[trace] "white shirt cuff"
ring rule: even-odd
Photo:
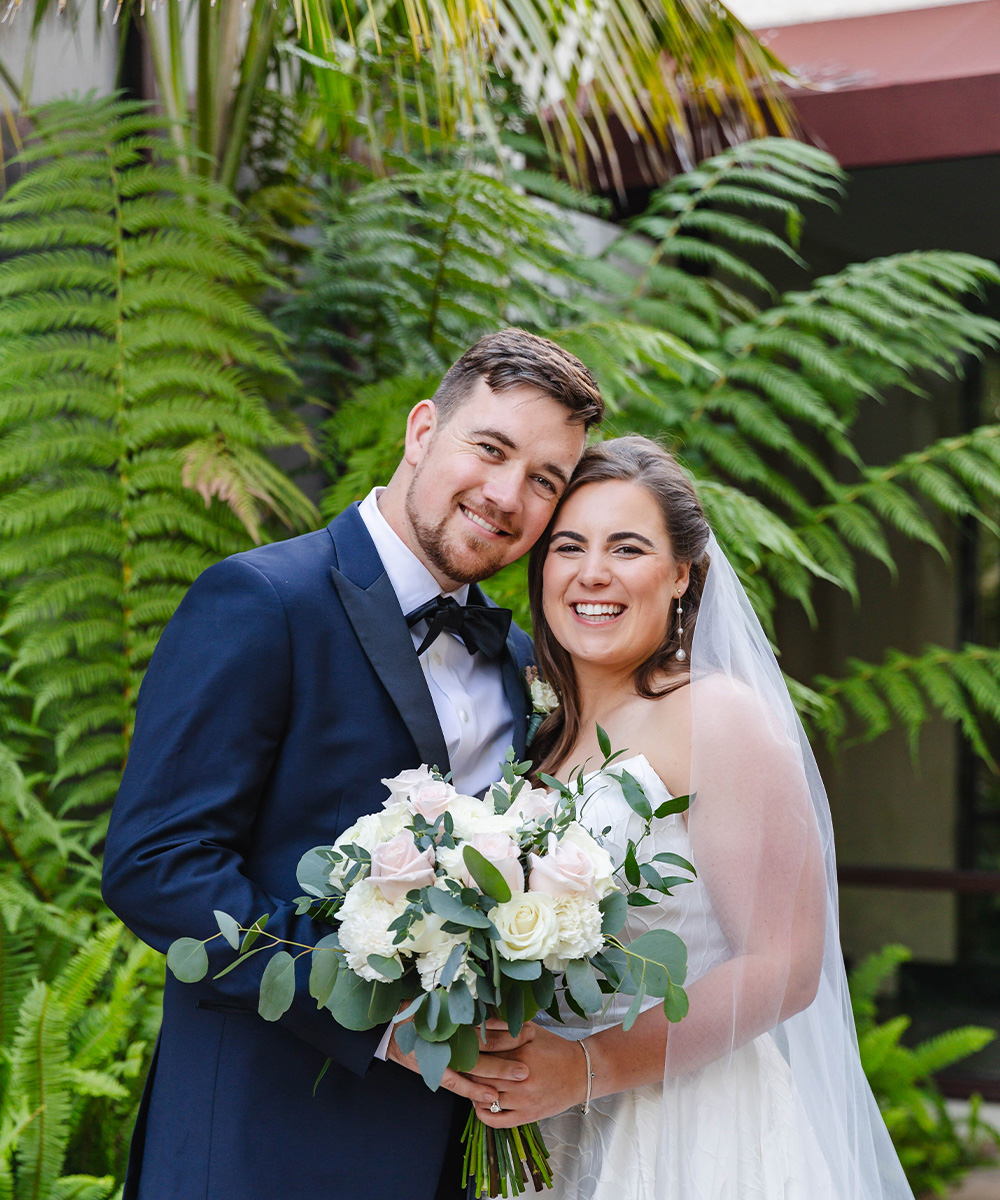
[[[375,1052],[375,1057],[382,1061],[386,1061],[388,1048],[392,1035],[394,1027],[391,1022],[386,1029],[380,1042]]]

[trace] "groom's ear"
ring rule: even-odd
[[[438,427],[437,407],[432,400],[426,399],[419,402],[410,412],[407,419],[404,454],[404,460],[412,467],[416,467],[423,457]]]

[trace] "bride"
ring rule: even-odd
[[[498,1084],[500,1112],[476,1108],[485,1123],[504,1128],[540,1119],[552,1157],[554,1200],[897,1200],[912,1196],[860,1067],[839,944],[832,832],[826,795],[779,669],[742,588],[712,536],[692,486],[674,460],[653,441],[629,436],[588,448],[547,530],[532,553],[529,576],[539,669],[561,695],[561,705],[543,724],[531,748],[537,769],[564,779],[575,764],[601,762],[596,725],[625,753],[605,772],[588,773],[579,815],[620,862],[643,822],[626,804],[619,781],[626,771],[641,784],[654,808],[666,798],[691,795],[689,812],[655,821],[639,859],[667,851],[693,863],[698,875],[649,907],[631,907],[625,939],[658,925],[675,930],[687,944],[689,1013],[680,1023],[668,1024],[661,1003],[652,999],[627,1033],[620,1024],[631,997],[617,1001],[595,1021],[569,1016],[565,1026],[539,1015],[530,1041],[509,1055],[528,1066],[528,1078]]]

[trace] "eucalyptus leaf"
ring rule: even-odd
[[[599,1011],[603,1003],[602,995],[592,966],[585,958],[569,961],[566,968],[566,980],[573,997],[587,1014]]]
[[[449,1064],[451,1056],[451,1046],[446,1042],[430,1042],[421,1037],[416,1037],[414,1049],[418,1066],[425,1083],[432,1092],[439,1088],[443,1075]]]
[[[295,959],[286,951],[280,950],[275,952],[268,962],[261,977],[258,1010],[261,1017],[268,1021],[276,1021],[289,1009],[294,999],[295,987]]]
[[[510,1034],[516,1038],[522,1029],[524,1021],[524,998],[518,981],[512,981],[507,990],[504,1000],[505,1015]]]
[[[479,1042],[475,1029],[468,1025],[461,1024],[449,1040],[451,1050],[450,1065],[455,1071],[468,1072],[474,1069],[478,1061],[480,1050]]]
[[[491,923],[488,917],[480,911],[465,905],[453,894],[437,887],[429,887],[424,890],[424,895],[431,910],[448,921],[463,928],[489,928]]]
[[[235,950],[240,951],[240,928],[238,922],[230,915],[220,910],[214,910],[214,915],[221,933],[230,946]]]
[[[674,932],[664,929],[654,929],[640,935],[628,945],[627,950],[632,955],[639,955],[650,962],[658,965],[669,974],[672,982],[682,984],[686,976],[687,968],[687,952],[684,942]],[[630,968],[634,973],[635,967],[631,964]]]
[[[633,893],[628,896],[627,905],[634,907],[645,907],[654,905],[656,901],[641,893]]]
[[[325,1007],[332,993],[340,966],[342,956],[338,951],[328,948],[314,949],[312,954],[309,981],[309,993],[317,1002],[318,1007]]]
[[[474,1019],[475,1013],[475,1001],[467,984],[462,978],[453,983],[448,992],[448,1009],[451,1020],[457,1025],[470,1025]]]
[[[316,897],[324,897],[330,895],[332,890],[329,878],[332,863],[322,855],[333,850],[333,846],[319,846],[306,851],[299,860],[296,869],[296,879],[299,886],[304,892]]]
[[[610,893],[600,901],[599,908],[603,915],[602,926],[602,932],[606,937],[616,935],[624,928],[627,918],[627,903],[626,898],[621,892],[615,891]]]
[[[463,849],[463,858],[467,868],[484,895],[494,898],[501,903],[511,900],[511,889],[498,868],[491,863],[472,844],[466,844]]]
[[[398,958],[374,954],[369,954],[367,958],[368,965],[387,980],[396,980],[401,978],[403,971],[402,965]]]
[[[540,1009],[548,1009],[552,1002],[555,994],[555,980],[551,971],[545,969],[538,979],[531,981],[531,987],[535,1002]]]
[[[178,980],[185,983],[199,982],[208,973],[209,961],[204,942],[188,937],[176,939],[169,947],[166,958],[167,966]]]
[[[417,1036],[415,1027],[413,1021],[407,1021],[396,1028],[394,1036],[396,1043],[400,1050],[404,1055],[408,1055],[413,1051]]]
[[[671,983],[664,999],[664,1011],[667,1018],[670,1022],[675,1023],[683,1019],[687,1014],[689,1007],[687,992],[679,986]]]
[[[453,981],[466,952],[466,946],[462,943],[458,943],[452,949],[442,970],[439,982],[442,987],[449,988]]]
[[[370,1015],[373,986],[378,986],[362,979],[352,971],[346,968],[339,971],[327,1006],[337,1023],[347,1029],[360,1031],[372,1028],[379,1022]]]
[[[500,962],[501,971],[508,978],[525,981],[529,981],[540,977],[542,970],[542,964],[537,960],[509,960],[500,955]]]
[[[622,1027],[625,1032],[631,1029],[641,1010],[642,1004],[645,998],[645,991],[641,986],[635,994],[623,1021]]]

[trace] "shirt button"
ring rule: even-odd
[[[432,661],[434,665],[440,666],[442,662],[442,657],[439,651],[434,651],[432,654]]]
[[[467,710],[463,709],[459,713],[461,720],[466,724],[469,720],[469,714]]]

